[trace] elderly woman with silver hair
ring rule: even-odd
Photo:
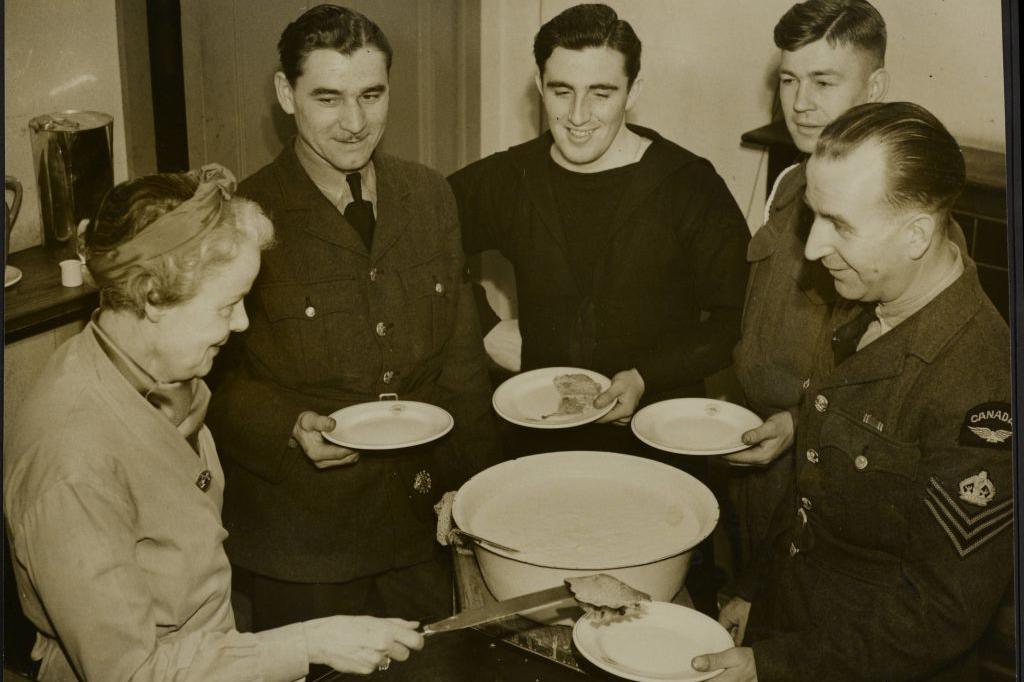
[[[210,393],[202,379],[228,336],[249,326],[242,300],[260,269],[260,252],[273,241],[273,226],[254,203],[234,196],[234,177],[219,165],[188,173],[147,176],[121,184],[110,191],[84,235],[87,267],[100,289],[100,307],[82,331],[57,349],[19,410],[4,465],[4,504],[22,607],[39,632],[32,654],[42,680],[294,680],[307,675],[310,664],[325,664],[342,671],[368,673],[424,645],[413,621],[335,616],[253,634],[236,631],[230,596],[231,569],[222,546],[227,534],[221,523],[223,477],[214,443],[203,421]]]

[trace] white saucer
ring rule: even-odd
[[[697,655],[721,652],[734,646],[731,635],[715,620],[691,608],[666,602],[643,603],[641,615],[605,624],[596,624],[589,614],[579,619],[573,629],[573,641],[580,653],[598,667],[620,677],[638,682],[695,682],[716,677],[722,669],[702,673],[693,669],[690,662]]]
[[[337,422],[334,431],[322,433],[325,439],[347,448],[358,451],[406,448],[427,443],[443,436],[453,428],[454,419],[446,410],[428,403],[398,400],[382,400],[357,404],[339,410],[329,415]]]
[[[22,279],[23,274],[21,270],[14,266],[6,265],[5,268],[5,288],[12,286]]]
[[[493,394],[492,403],[497,413],[511,423],[531,428],[550,429],[568,428],[592,422],[611,411],[616,401],[601,409],[589,407],[578,414],[562,415],[543,418],[558,411],[560,396],[552,380],[559,376],[569,374],[584,374],[599,384],[603,393],[612,382],[602,374],[581,368],[563,367],[550,367],[532,370],[515,375],[501,384]]]
[[[631,428],[638,439],[651,446],[671,453],[694,455],[716,455],[737,452],[750,447],[741,441],[742,433],[761,425],[764,421],[750,410],[729,402],[704,398],[681,398],[663,401],[646,406],[635,414],[631,421]]]

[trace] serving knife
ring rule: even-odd
[[[421,632],[425,636],[483,624],[516,614],[527,612],[544,607],[567,605],[577,603],[570,589],[566,584],[551,588],[488,604],[484,606],[468,609],[448,618],[422,626]]]

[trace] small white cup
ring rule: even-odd
[[[82,268],[82,262],[78,259],[63,260],[59,263],[61,270],[61,280],[62,286],[71,288],[83,285]]]

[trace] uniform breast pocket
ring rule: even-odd
[[[922,459],[918,443],[900,441],[887,437],[872,427],[831,409],[822,426],[820,437],[821,451],[822,488],[829,503],[821,509],[824,519],[834,523],[841,532],[869,547],[874,546],[894,550],[905,545],[908,518],[914,505],[919,504],[922,490],[917,480]]]
[[[337,386],[338,382],[356,376],[365,351],[367,340],[366,303],[360,282],[351,278],[309,283],[280,284],[264,287],[259,294],[270,323],[274,346],[279,352],[281,361],[293,366],[299,376],[283,378],[309,385],[326,385]]]
[[[442,254],[405,269],[400,272],[406,303],[405,312],[415,353],[433,353],[440,349],[448,339],[455,312],[458,282],[455,259]]]

